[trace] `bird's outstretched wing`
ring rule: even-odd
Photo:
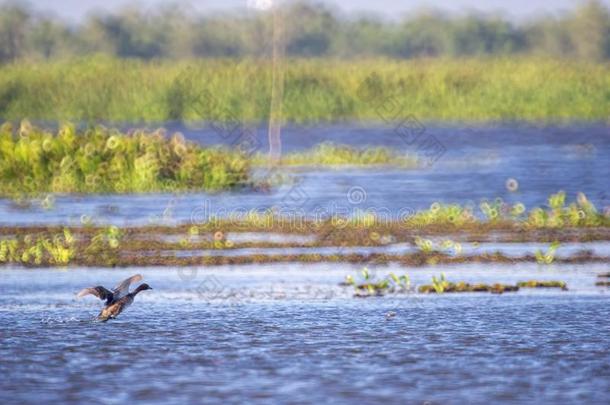
[[[114,299],[117,300],[123,297],[129,293],[129,288],[132,283],[139,282],[144,278],[140,274],[136,274],[126,279],[119,284],[113,289]]]
[[[102,300],[112,300],[113,293],[102,286],[92,287],[86,288],[82,290],[77,294],[77,299],[82,297],[90,294],[95,296]]]

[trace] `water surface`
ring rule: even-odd
[[[487,294],[432,296],[413,294],[399,298],[355,299],[351,290],[336,285],[347,274],[356,274],[359,266],[289,264],[268,266],[233,266],[213,269],[29,270],[2,270],[0,281],[0,374],[0,402],[5,403],[39,403],[40,398],[59,403],[112,403],[141,400],[153,403],[182,403],[186,401],[212,403],[324,402],[343,403],[466,403],[607,403],[610,398],[610,296],[606,289],[595,287],[596,274],[608,271],[607,265],[543,266],[524,264],[509,266],[455,266],[431,269],[372,268],[375,275],[407,271],[417,285],[444,270],[450,280],[514,282],[531,278],[565,280],[570,288],[568,292],[533,290],[499,296]],[[101,305],[92,297],[77,301],[73,295],[84,286],[102,283],[110,285],[138,271],[155,289],[138,295],[136,303],[116,320],[104,324],[91,321]],[[387,320],[388,311],[396,315]]]

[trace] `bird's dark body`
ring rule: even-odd
[[[133,298],[132,293],[126,296],[106,305],[102,310],[98,316],[98,319],[104,322],[112,318],[116,318],[123,310],[133,303]]]
[[[149,285],[145,283],[138,286],[133,292],[129,293],[129,287],[133,282],[140,281],[143,277],[140,275],[135,275],[123,281],[111,291],[102,286],[90,287],[79,292],[78,297],[80,297],[91,294],[105,301],[105,306],[98,316],[97,319],[103,322],[115,318],[125,309],[132,304],[136,295],[140,292],[145,290],[152,289]]]
[[[136,295],[140,292],[146,290],[153,289],[147,284],[145,283],[140,285],[132,292],[106,305],[104,309],[100,313],[98,316],[98,320],[100,320],[104,322],[110,319],[116,318],[122,311],[132,304]]]

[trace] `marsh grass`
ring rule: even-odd
[[[311,149],[306,151],[289,153],[282,156],[279,164],[285,166],[314,166],[318,167],[365,166],[388,166],[404,168],[414,168],[418,167],[418,160],[417,156],[397,153],[388,148],[383,147],[358,148],[326,142],[318,145]],[[253,160],[253,164],[260,166],[267,164],[268,160],[268,156],[261,154],[257,154]]]
[[[35,235],[37,236],[28,235],[21,237],[0,239],[0,264],[18,263],[24,265],[34,265],[39,266],[45,264],[62,266],[71,262],[75,257],[77,252],[75,239],[69,229],[64,229],[62,233],[58,233],[53,235],[47,234]]]
[[[421,59],[402,61],[380,59],[349,61],[322,59],[297,59],[286,61],[283,115],[288,122],[328,122],[348,120],[387,121],[413,116],[420,120],[496,121],[501,120],[607,120],[610,107],[610,67],[606,64],[575,61],[512,57],[507,58],[453,59]],[[50,62],[18,62],[0,67],[0,118],[18,120],[22,118],[84,122],[115,121],[124,122],[180,120],[187,121],[263,121],[269,118],[271,69],[268,61],[222,59],[199,61],[155,61],[121,60],[103,57]],[[389,101],[400,108],[389,115],[380,106]]]
[[[464,227],[474,223],[500,224],[512,224],[522,229],[553,228],[559,229],[573,227],[594,227],[610,225],[610,217],[600,212],[584,193],[578,193],[574,202],[566,204],[566,194],[563,190],[548,197],[548,207],[536,207],[528,211],[524,204],[518,202],[514,204],[508,203],[499,198],[492,200],[483,200],[478,208],[472,205],[447,204],[433,203],[428,210],[419,211],[404,221],[412,227],[423,227],[433,225],[441,225],[459,227]],[[423,246],[421,249],[432,248],[431,246]]]
[[[23,120],[17,129],[9,121],[0,127],[0,196],[10,196],[15,206],[26,208],[32,204],[27,197],[33,194],[56,193],[116,193],[206,191],[218,191],[256,185],[250,169],[254,166],[265,166],[268,162],[266,155],[260,154],[251,157],[239,150],[217,147],[202,147],[186,140],[179,133],[168,137],[164,130],[152,131],[136,130],[127,134],[98,125],[77,132],[74,125],[65,124],[54,134],[34,126],[27,120]],[[284,166],[374,166],[383,165],[406,168],[417,166],[417,159],[396,153],[386,148],[359,149],[340,145],[322,144],[312,150],[289,154],[280,162]],[[46,210],[53,209],[53,198],[48,196],[39,203]],[[285,180],[278,178],[279,183]]]
[[[112,193],[203,190],[211,191],[228,189],[245,185],[249,180],[249,162],[239,153],[217,148],[204,148],[186,141],[179,134],[168,138],[163,131],[150,132],[138,131],[128,135],[98,125],[78,134],[73,125],[63,125],[55,135],[33,126],[25,119],[15,131],[9,123],[0,126],[0,196],[14,196],[45,193]],[[49,199],[49,209],[53,205]]]

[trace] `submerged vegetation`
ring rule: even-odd
[[[360,276],[361,282],[356,282],[353,276],[348,275],[340,285],[346,287],[352,286],[355,290],[354,297],[364,298],[392,294],[435,293],[435,294],[454,293],[481,292],[489,292],[495,294],[501,294],[507,292],[514,292],[518,291],[522,288],[558,288],[565,291],[567,290],[567,283],[560,281],[540,281],[532,280],[524,282],[519,282],[515,285],[511,285],[498,283],[491,284],[479,283],[472,284],[464,282],[459,282],[455,283],[447,281],[444,272],[438,277],[432,276],[432,284],[426,285],[421,285],[417,288],[412,288],[410,279],[408,275],[398,276],[391,272],[387,276],[379,278],[374,275],[365,267],[361,272]]]
[[[610,67],[606,64],[578,61],[515,57],[508,59],[433,59],[402,61],[378,60],[345,61],[296,59],[285,62],[285,89],[282,109],[285,121],[298,123],[355,120],[382,122],[396,126],[411,116],[421,120],[458,120],[481,121],[514,120],[607,120],[610,107]],[[269,118],[271,71],[270,61],[250,59],[239,60],[171,61],[147,61],[95,58],[34,63],[22,61],[0,67],[0,117],[4,119],[69,120],[80,122],[159,122],[179,120],[189,123],[200,121],[224,123],[259,122]]]

